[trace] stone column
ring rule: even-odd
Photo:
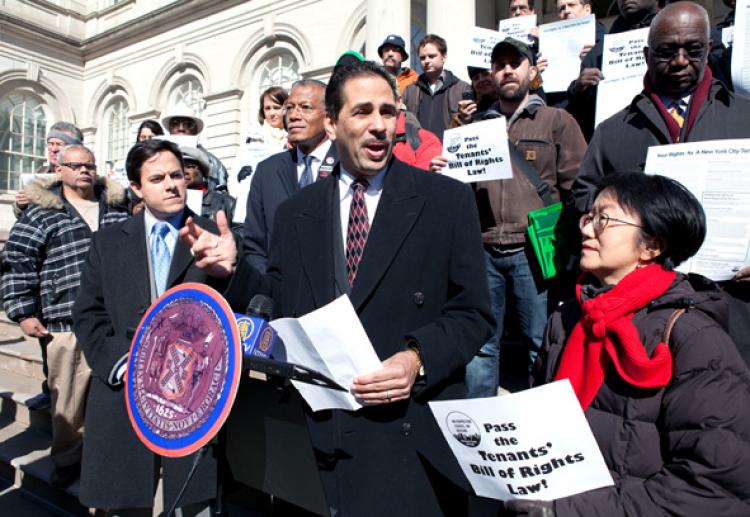
[[[411,0],[367,0],[366,29],[366,58],[381,63],[376,50],[389,34],[396,34],[402,37],[406,43],[406,49],[411,59],[410,41],[411,37]]]
[[[448,48],[448,59],[445,66],[458,77],[468,82],[467,59],[471,31],[475,26],[476,13],[474,0],[459,2],[452,0],[427,0],[427,33],[441,36],[446,40]]]

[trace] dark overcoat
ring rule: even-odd
[[[247,201],[246,214],[243,237],[243,252],[246,261],[260,271],[265,272],[268,265],[268,255],[271,245],[271,240],[276,212],[281,203],[300,190],[297,175],[298,155],[295,147],[272,156],[260,162],[253,177]],[[338,156],[335,145],[331,145],[323,161],[324,166],[332,168],[338,163]]]
[[[350,412],[335,410],[309,414],[309,427],[329,505],[345,516],[462,514],[462,493],[442,477],[461,482],[462,474],[426,403],[431,400],[465,398],[464,367],[495,329],[490,309],[477,209],[471,189],[451,179],[393,160],[385,177],[382,193],[355,281],[349,297],[381,361],[403,350],[410,337],[419,344],[427,378],[415,385],[410,400]],[[236,294],[247,296],[259,291],[272,292],[278,316],[302,316],[334,300],[342,288],[343,247],[339,219],[338,176],[334,175],[301,190],[278,209],[267,276],[251,272],[242,283],[236,275],[232,286],[247,285]]]
[[[584,413],[616,485],[557,500],[554,508],[558,517],[606,515],[611,517],[666,515],[697,516],[750,516],[750,374],[730,338],[717,321],[726,321],[727,310],[720,293],[714,289],[697,290],[679,273],[670,290],[633,315],[632,321],[648,354],[652,354],[664,335],[667,321],[677,307],[691,306],[675,323],[668,343],[673,362],[672,378],[666,388],[645,389],[628,385],[610,368],[595,398]],[[538,380],[552,381],[558,368],[563,350],[574,325],[580,318],[580,307],[574,302],[564,305],[550,317],[539,363]]]
[[[86,264],[83,269],[79,294],[74,307],[74,326],[76,335],[93,374],[87,401],[81,478],[80,501],[87,506],[102,509],[111,509],[152,506],[156,455],[151,452],[139,441],[128,419],[123,387],[112,387],[107,380],[115,364],[129,349],[132,337],[141,318],[151,303],[144,216],[143,212],[121,223],[101,230],[94,235]],[[185,282],[205,283],[221,290],[225,283],[210,278],[196,266],[187,246],[178,240],[174,252],[166,288]],[[216,461],[214,451],[210,450],[204,457],[180,505],[207,500],[216,496]],[[166,507],[171,505],[185,480],[193,460],[193,455],[182,458],[162,458]],[[217,233],[217,228],[212,221],[194,216],[198,225]]]

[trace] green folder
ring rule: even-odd
[[[542,275],[545,280],[555,277],[557,273],[556,252],[557,239],[556,230],[562,210],[562,203],[558,202],[533,211],[528,213],[528,218],[529,224],[527,229],[530,241],[538,261]]]

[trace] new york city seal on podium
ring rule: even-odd
[[[129,418],[138,437],[152,451],[163,456],[176,457],[190,455],[211,440],[224,423],[233,404],[240,380],[242,359],[241,344],[235,317],[229,305],[216,291],[202,284],[186,283],[169,290],[153,303],[140,322],[131,345],[126,380],[126,401]]]

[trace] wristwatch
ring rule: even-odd
[[[407,341],[406,350],[412,350],[416,353],[418,362],[418,371],[417,378],[425,377],[425,369],[420,350],[419,345],[414,339]]]

